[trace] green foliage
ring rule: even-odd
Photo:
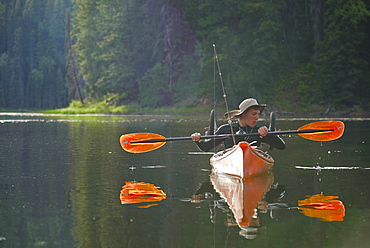
[[[322,50],[318,61],[319,67],[318,66],[319,77],[321,81],[322,89],[326,96],[326,102],[340,108],[344,108],[363,103],[364,95],[360,94],[357,89],[360,88],[369,94],[369,82],[368,71],[370,64],[368,56],[363,54],[369,51],[369,35],[368,28],[365,27],[370,16],[370,11],[366,8],[366,4],[361,1],[326,1],[327,9],[325,15],[327,18],[327,25],[324,30],[325,39],[321,42],[320,46]]]
[[[67,108],[53,110],[47,111],[42,111],[45,113],[52,114],[50,113],[67,114],[93,114],[98,113],[103,114],[126,113],[127,111],[127,107],[125,106],[110,106],[108,102],[104,101],[96,103],[94,103],[88,102],[84,104],[79,101],[73,100]]]
[[[64,79],[65,68],[63,47],[64,37],[63,29],[64,25],[63,18],[65,10],[69,3],[69,0],[56,0],[40,2],[35,0],[23,1],[19,1],[11,0],[0,4],[0,54],[1,58],[0,83],[0,106],[17,109],[32,108],[55,108],[62,107],[67,105],[67,94]]]
[[[172,88],[173,91],[171,99],[173,103],[180,105],[191,105],[196,99],[196,94],[199,89],[199,82],[200,76],[202,69],[202,59],[197,59],[203,57],[203,52],[201,47],[197,46],[194,54],[190,54],[184,55],[181,61],[181,66],[177,73],[180,74],[177,81]],[[196,58],[193,56],[196,55]]]
[[[281,77],[280,81],[277,84],[274,91],[274,98],[272,99],[272,103],[288,111],[295,111],[298,109],[305,109],[310,106],[318,107],[322,111],[328,107],[324,105],[325,98],[324,93],[316,76],[316,67],[312,62],[307,64],[302,64],[297,71],[291,73],[286,75],[286,77]]]
[[[226,87],[228,99],[231,105],[237,105],[240,101],[249,96],[256,97],[262,100],[266,99],[270,88],[275,82],[275,75],[280,72],[282,47],[279,41],[283,26],[279,21],[279,16],[277,15],[283,6],[280,1],[273,3],[266,1],[261,1],[257,2],[251,1],[243,2],[231,0],[225,1],[212,1],[203,1],[199,6],[189,5],[184,5],[186,12],[193,16],[197,14],[197,19],[191,19],[192,27],[199,27],[196,33],[202,44],[205,50],[209,51],[205,56],[212,57],[213,51],[205,48],[208,45],[210,49],[212,43],[216,44],[223,77]],[[214,88],[213,83],[210,79],[207,84],[202,84],[200,89],[202,97],[210,98],[212,95],[204,96],[204,92],[213,92],[209,90]],[[210,69],[211,63],[208,63],[208,67],[202,71],[207,74],[214,69]],[[222,98],[222,93],[218,89],[217,96],[220,102]]]
[[[144,0],[59,0],[40,1],[32,0],[22,1],[13,0],[0,2],[0,107],[15,108],[60,108],[67,105],[68,92],[71,100],[82,99],[99,105],[91,108],[101,111],[113,111],[114,106],[139,106],[139,108],[213,106],[224,108],[223,94],[217,69],[215,65],[213,43],[216,47],[229,107],[236,107],[245,97],[255,97],[260,101],[288,108],[293,105],[302,108],[310,105],[329,106],[339,108],[359,106],[369,108],[370,48],[368,23],[370,15],[370,3],[364,0],[286,1],[249,0],[245,1],[231,0],[168,1]]]
[[[160,17],[158,14],[160,5],[148,0],[133,1],[129,0],[92,1],[74,1],[77,9],[74,13],[74,19],[75,27],[73,31],[74,37],[76,41],[74,48],[77,54],[79,61],[80,72],[86,84],[85,89],[88,99],[92,100],[97,99],[102,99],[108,93],[118,93],[125,96],[122,101],[132,101],[137,98],[137,82],[158,60],[152,58],[163,57],[163,44],[161,49],[158,41],[161,37],[158,35],[161,31],[161,26]]]
[[[168,66],[164,64],[158,63],[151,69],[148,72],[142,79],[140,79],[138,84],[140,93],[139,97],[140,101],[140,105],[144,107],[154,107],[162,105],[171,90],[171,85],[167,82],[169,82],[168,73]]]

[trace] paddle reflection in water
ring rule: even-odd
[[[323,221],[343,221],[345,214],[345,209],[344,205],[341,200],[336,200],[339,196],[325,196],[322,194],[318,194],[316,195],[308,196],[308,198],[303,200],[298,200],[298,207],[303,214],[310,217],[318,218]]]
[[[309,217],[317,218],[322,221],[329,221],[327,222],[336,221],[343,221],[345,216],[345,207],[342,201],[338,200],[339,196],[325,196],[323,193],[323,189],[321,189],[321,193],[313,195],[308,195],[306,199],[302,200],[298,200],[298,208],[300,212]],[[359,167],[338,167],[328,166],[322,167],[318,165],[314,167],[298,166],[294,167],[297,169],[310,170],[316,170],[316,175],[319,177],[318,180],[321,184],[321,188],[323,187],[322,183],[323,181],[320,174],[322,170],[344,170],[351,169],[349,170],[363,169]]]
[[[156,186],[153,184],[142,182],[131,181],[126,183],[122,188],[120,192],[120,196],[121,204],[135,204],[139,203],[158,202],[166,199],[166,194]],[[141,205],[137,208],[148,208],[152,206],[159,205],[157,204],[149,204],[145,205]]]

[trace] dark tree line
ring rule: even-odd
[[[15,108],[21,109],[28,108],[56,108],[68,105],[67,88],[65,84],[65,53],[63,47],[65,36],[64,27],[65,11],[68,6],[68,0],[50,0],[46,1],[30,0],[0,0],[0,73],[0,107]]]
[[[369,76],[370,55],[369,31],[370,2],[366,0],[278,0],[274,1],[258,0],[239,1],[235,0],[70,0],[0,0],[0,107],[17,108],[58,108],[66,106],[71,99],[92,102],[104,101],[116,105],[136,104],[145,107],[172,106],[192,106],[202,104],[222,103],[221,87],[219,81],[214,84],[215,72],[213,47],[215,43],[230,106],[235,106],[243,99],[250,96],[255,97],[264,102],[285,108],[313,106],[345,108],[356,106],[368,109],[370,89]]]

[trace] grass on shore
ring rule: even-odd
[[[168,114],[173,115],[199,115],[208,114],[213,107],[202,105],[204,106],[179,106],[167,107],[145,108],[133,104],[129,105],[117,106],[109,105],[108,103],[104,102],[93,103],[87,102],[83,104],[78,101],[72,101],[68,107],[60,109],[46,110],[20,110],[0,109],[0,112],[32,112],[48,114],[68,114],[72,115],[85,114],[89,114],[93,115],[100,114],[126,115],[133,114],[143,114],[166,115]],[[292,107],[292,106],[283,109],[272,106],[268,107],[270,111],[278,112],[280,116],[286,115],[287,116],[323,116],[324,111],[329,111],[324,106],[308,106],[305,108],[300,108],[296,106]],[[359,116],[366,117],[370,116],[370,113],[361,109],[358,106],[353,108],[339,111],[330,108],[330,116]],[[217,113],[223,113],[226,111],[222,108],[216,110]]]
[[[145,108],[135,105],[111,106],[105,102],[93,103],[82,103],[78,101],[72,101],[68,107],[60,109],[46,110],[40,112],[47,114],[180,114],[209,113],[209,107],[194,107],[190,108],[186,107],[169,107],[153,108]]]

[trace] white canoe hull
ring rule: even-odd
[[[215,154],[211,157],[210,161],[212,168],[215,173],[220,173],[235,176],[241,178],[246,178],[258,175],[263,173],[269,170],[273,167],[274,163],[274,159],[269,155],[265,153],[259,149],[251,146],[246,142],[241,142],[233,147],[229,149],[219,152]]]

